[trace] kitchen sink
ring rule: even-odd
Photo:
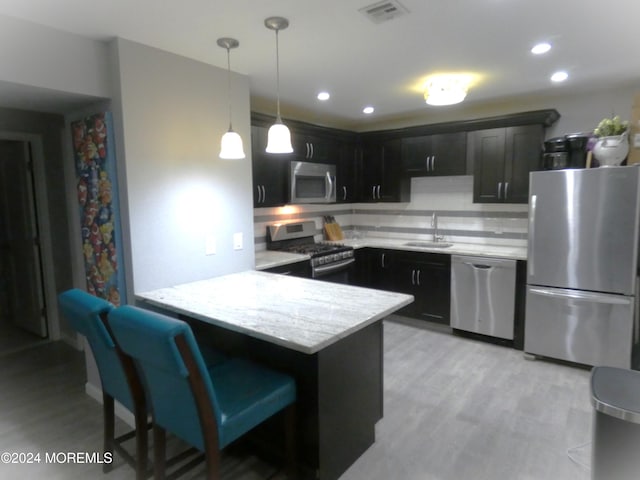
[[[413,242],[408,242],[403,245],[409,246],[427,248],[447,248],[453,246],[453,243],[443,242],[416,241],[411,241]]]

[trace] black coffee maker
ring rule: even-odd
[[[579,133],[565,135],[561,137],[554,137],[544,142],[543,166],[543,170],[572,169],[586,168],[587,148],[590,137],[590,135]]]

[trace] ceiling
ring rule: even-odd
[[[640,1],[622,0],[607,10],[600,0],[399,0],[409,13],[377,25],[358,11],[375,0],[334,0],[312,1],[288,0],[188,0],[183,2],[163,0],[1,0],[0,13],[92,38],[107,40],[117,36],[226,68],[226,51],[215,44],[218,37],[229,36],[239,39],[240,47],[231,52],[231,68],[250,77],[252,105],[272,106],[275,98],[275,33],[264,27],[264,18],[275,15],[287,17],[291,26],[279,33],[282,113],[285,118],[294,110],[347,122],[415,114],[420,111],[457,108],[426,106],[420,87],[428,75],[438,72],[467,72],[477,76],[464,104],[481,104],[516,97],[579,92],[640,83],[640,37],[639,33]],[[534,43],[545,40],[554,46],[545,56],[535,56],[529,52]],[[568,81],[553,85],[549,76],[561,68],[569,73]],[[332,97],[322,104],[315,97],[320,90],[328,90]],[[377,109],[369,118],[361,112],[366,104]],[[18,86],[0,84],[0,96],[10,91]]]

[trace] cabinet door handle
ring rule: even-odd
[[[431,166],[431,170],[434,171],[435,171],[435,161],[436,157],[434,154],[432,157]]]
[[[310,142],[310,149],[311,153],[310,158],[313,158],[314,156],[314,146],[312,142]]]
[[[502,196],[502,182],[499,182],[498,185],[498,200],[500,200]]]
[[[425,161],[426,166],[426,170],[429,171],[430,165],[430,156],[426,156],[426,163]]]
[[[412,285],[413,285],[417,284],[415,282],[415,277],[416,271],[414,268],[412,271]]]
[[[261,192],[260,185],[256,185],[257,192],[258,196],[257,203],[260,204],[261,202]]]
[[[420,275],[421,271],[419,268],[417,271],[417,285],[419,286],[421,285],[420,280]]]
[[[385,261],[385,255],[387,254],[383,253],[382,252],[381,259],[381,266],[382,268],[386,268]]]
[[[381,190],[381,185],[378,185],[377,188],[377,198],[380,199],[381,199],[380,188]]]
[[[375,195],[375,191],[376,187],[374,184],[372,187],[372,197],[375,201],[376,196]]]
[[[265,203],[266,199],[266,189],[264,185],[262,185],[262,203]]]
[[[504,199],[506,200],[508,197],[508,192],[509,182],[505,182],[504,193]]]
[[[347,196],[347,187],[345,186],[341,187],[343,188],[343,200],[345,200],[346,202]]]

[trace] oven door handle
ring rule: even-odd
[[[318,266],[313,268],[313,274],[314,278],[320,275],[324,275],[329,274],[344,268],[351,264],[355,263],[355,258],[351,258],[344,260],[324,266]]]

